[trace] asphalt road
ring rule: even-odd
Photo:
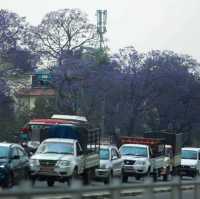
[[[156,193],[154,198],[157,199],[170,199],[171,194],[172,193],[163,191],[159,193]],[[182,192],[183,198],[184,199],[192,199],[193,197],[193,190],[186,190]],[[36,183],[33,188],[34,189],[43,189],[47,188],[47,186],[46,182],[36,182]],[[51,189],[60,188],[68,188],[68,187],[67,183],[60,183],[56,182],[53,188],[52,186]],[[130,198],[139,199],[148,199],[146,198],[140,194],[139,195],[131,196],[121,197],[124,199],[132,199]],[[138,181],[133,178],[131,178],[128,183],[128,184],[141,183],[141,185],[144,181],[144,179],[142,179]],[[58,199],[66,198],[66,196],[61,196],[57,197],[51,196],[47,196],[49,197],[43,197],[41,198],[48,199],[54,199],[54,198]],[[100,186],[105,185],[103,184],[105,183],[101,182],[92,181],[91,185],[94,186]],[[10,189],[12,190],[13,191],[19,187],[16,186]],[[191,178],[184,178],[183,181],[191,180]],[[100,199],[106,199],[109,197],[100,197]],[[25,188],[24,185],[23,188]],[[91,198],[94,199],[94,197]],[[159,181],[161,181],[160,179]]]

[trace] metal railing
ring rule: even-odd
[[[0,192],[0,198],[2,199],[6,198],[25,199],[39,199],[37,198],[46,199],[50,198],[52,199],[56,198],[65,199],[69,198],[74,199],[79,199],[86,198],[90,199],[99,198],[103,198],[120,199],[126,196],[134,196],[140,194],[142,195],[144,199],[154,199],[156,194],[165,192],[169,192],[169,199],[182,199],[184,191],[189,190],[193,191],[192,195],[194,199],[200,199],[200,177],[195,178],[194,180],[188,181],[182,181],[177,176],[171,180],[173,181],[165,182],[159,182],[153,183],[150,178],[145,179],[143,183],[129,184],[121,184],[119,180],[114,179],[111,185],[105,186],[81,186],[81,183],[78,181],[73,182],[71,187],[61,188],[32,188],[29,183],[22,184],[18,187],[14,189],[8,190],[4,190]]]

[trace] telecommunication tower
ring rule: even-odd
[[[96,14],[97,18],[97,33],[99,37],[99,46],[101,50],[104,46],[104,40],[103,36],[107,31],[106,27],[107,21],[107,10],[97,10]]]

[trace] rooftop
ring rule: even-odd
[[[50,88],[22,88],[24,89],[20,89],[17,93],[17,96],[22,96],[20,97],[27,96],[55,96],[55,90]]]

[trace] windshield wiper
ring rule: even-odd
[[[122,154],[125,155],[129,155],[134,156],[134,154],[128,153],[126,154]]]
[[[49,153],[60,154],[59,152],[51,151],[47,151],[42,153],[45,153],[43,154]]]
[[[72,153],[66,152],[60,152],[60,154],[68,154],[72,155]]]
[[[140,154],[135,154],[135,156],[143,157],[147,157],[147,156]]]

